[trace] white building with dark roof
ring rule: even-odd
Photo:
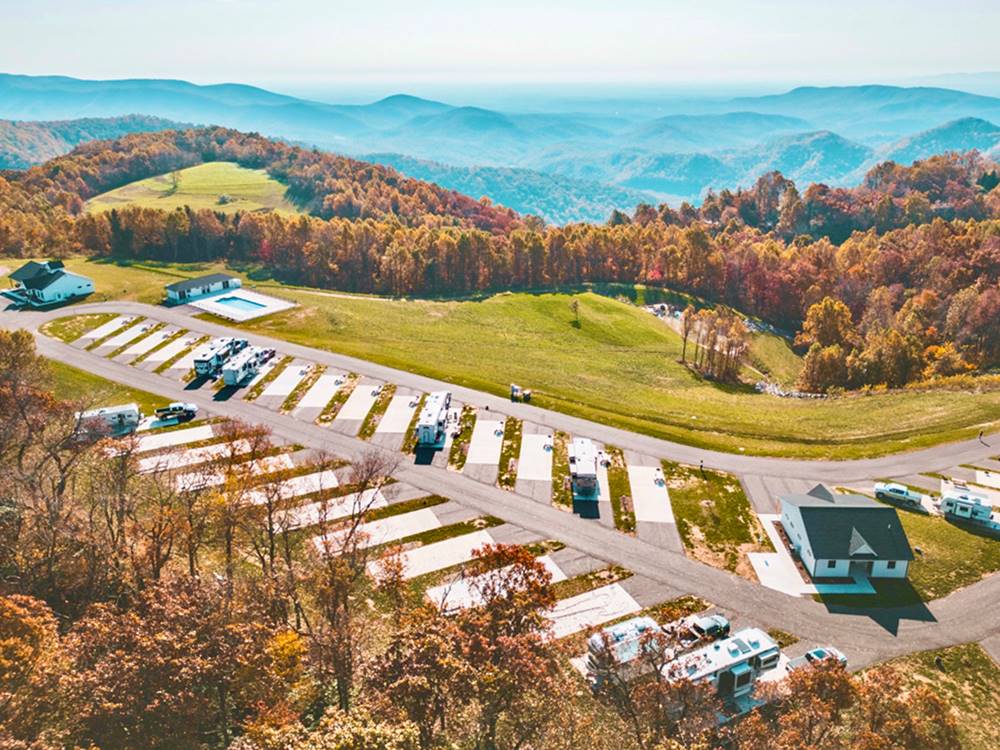
[[[54,260],[45,262],[29,261],[9,275],[13,286],[6,294],[15,300],[38,307],[67,301],[86,296],[94,292],[94,284],[91,278],[66,270],[62,261]]]
[[[820,484],[807,493],[781,496],[781,524],[795,552],[813,578],[904,578],[914,556],[895,508],[880,504],[864,496],[849,494],[835,494]]]
[[[217,273],[176,282],[170,284],[165,287],[168,302],[178,304],[227,290],[240,288],[242,284],[240,279],[232,275],[221,273]]]

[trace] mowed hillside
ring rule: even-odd
[[[131,205],[166,210],[189,206],[194,209],[207,209],[228,213],[258,211],[272,211],[289,214],[300,212],[285,196],[286,186],[268,175],[264,170],[245,168],[231,162],[209,162],[192,167],[134,182],[92,198],[86,205],[88,211],[102,211]]]

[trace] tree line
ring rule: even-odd
[[[214,128],[132,135],[110,143],[91,143],[37,168],[0,177],[0,253],[13,256],[82,253],[103,257],[190,262],[222,259],[260,265],[282,281],[351,291],[403,295],[458,295],[493,290],[573,286],[590,282],[640,282],[689,292],[798,332],[812,307],[829,297],[846,305],[857,333],[835,351],[813,354],[802,383],[810,389],[904,384],[932,377],[985,370],[1000,364],[1000,345],[994,325],[1000,280],[1000,191],[996,165],[974,154],[937,156],[905,168],[888,162],[873,169],[860,187],[851,189],[812,185],[800,196],[795,185],[776,173],[763,176],[751,189],[709,195],[701,207],[639,206],[632,216],[616,213],[606,225],[578,224],[556,227],[396,174],[393,170],[281,144],[255,135]],[[230,159],[268,172],[289,184],[289,194],[312,214],[293,217],[260,213],[227,215],[207,210],[160,211],[132,206],[94,214],[81,211],[86,198],[122,184],[210,159]],[[815,343],[802,337],[803,353]]]

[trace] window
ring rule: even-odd
[[[832,568],[836,568],[837,564],[837,560],[828,560],[827,563],[827,568],[832,569]]]
[[[886,566],[888,570],[893,570],[896,568],[897,562],[898,561],[892,560],[888,561],[887,560]]]

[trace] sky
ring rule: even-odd
[[[620,87],[732,91],[800,84],[895,82],[939,74],[1000,70],[1000,3],[995,0],[864,0],[616,0],[545,0],[484,3],[473,0],[363,0],[173,0],[167,3],[127,0],[0,0],[0,72],[67,75],[85,78],[174,77],[204,84],[227,81],[255,84],[290,93],[404,91],[419,93],[463,87],[552,86],[592,91]]]

